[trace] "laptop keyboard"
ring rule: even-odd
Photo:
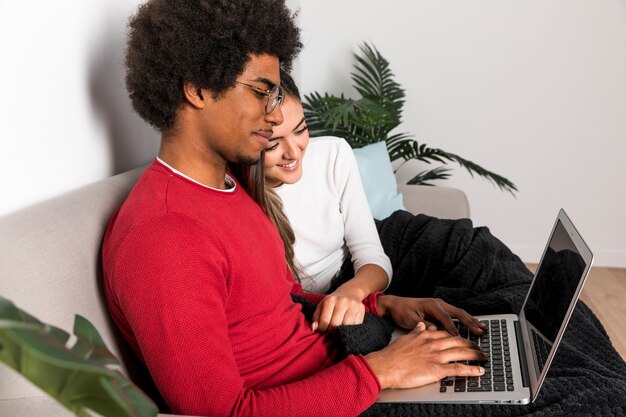
[[[531,333],[534,344],[539,367],[539,372],[544,369],[545,364],[552,346],[549,342],[545,340],[540,336],[537,333],[534,329],[531,329]]]
[[[505,319],[501,320],[485,320],[481,321],[487,326],[482,336],[475,335],[465,326],[459,322],[455,322],[461,337],[468,339],[480,346],[490,356],[488,360],[483,362],[471,361],[461,361],[465,364],[484,366],[485,374],[480,377],[447,377],[440,381],[440,393],[459,392],[477,392],[510,391],[514,390],[508,332]]]

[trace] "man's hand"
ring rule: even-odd
[[[450,362],[467,360],[476,361],[483,361],[487,359],[487,355],[471,342],[457,336],[451,336],[447,331],[426,330],[426,325],[421,321],[416,328],[406,335],[399,337],[382,350],[368,354],[365,358],[380,381],[382,388],[410,388],[422,386],[439,380],[448,376],[479,376],[484,374],[484,368],[477,366],[471,366]]]
[[[423,322],[429,330],[436,329],[435,321],[439,323],[452,335],[457,335],[458,333],[452,319],[456,318],[464,324],[475,334],[479,335],[483,334],[483,329],[487,327],[464,310],[453,306],[439,299],[427,298],[412,298],[384,295],[377,298],[377,304],[379,312],[382,316],[390,316],[398,326],[409,329],[415,328],[419,322]]]
[[[334,292],[325,297],[318,305],[313,315],[313,320],[312,327],[313,331],[318,330],[322,332],[333,329],[341,325],[347,325],[360,324],[364,321],[365,307],[362,302],[367,294],[363,295],[361,291],[356,290],[350,291],[340,287]]]

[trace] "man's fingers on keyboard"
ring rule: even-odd
[[[484,352],[481,351],[479,347],[472,342],[468,340],[457,337],[452,337],[448,335],[448,337],[439,339],[435,341],[436,347],[439,351],[445,351],[451,349],[456,349],[463,352],[467,353],[471,350],[476,351],[480,353],[479,357],[480,361],[485,359]],[[469,360],[466,358],[460,358],[458,359],[450,359],[453,360]],[[449,362],[450,360],[445,361]]]
[[[455,317],[465,325],[472,333],[480,335],[484,333],[483,327],[487,327],[477,319],[468,313],[464,310],[460,309],[456,309],[455,313]]]
[[[484,374],[485,370],[483,367],[466,365],[458,363],[450,363],[443,366],[445,370],[444,372],[446,376],[479,376]]]

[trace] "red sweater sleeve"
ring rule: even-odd
[[[170,215],[148,226],[140,226],[131,231],[120,246],[107,280],[107,296],[114,318],[145,362],[161,393],[174,412],[193,415],[224,416],[356,416],[372,404],[381,390],[378,380],[362,356],[353,356],[308,376],[261,389],[250,387],[240,373],[241,362],[237,361],[230,331],[229,303],[233,296],[229,283],[228,257],[221,253],[219,243],[201,244],[193,237],[199,233],[196,224],[179,216]],[[252,329],[244,339],[253,344],[255,337],[268,337],[265,329]]]
[[[326,297],[326,294],[321,294],[304,292],[300,283],[294,281],[294,285],[292,290],[292,294],[302,296],[309,301],[317,304]],[[374,292],[364,299],[363,302],[367,311],[380,316],[377,306],[377,297],[384,294],[381,292]]]
[[[304,292],[302,287],[300,283],[294,280],[294,284],[291,293],[295,295],[301,296],[313,303],[317,304],[327,295],[323,294]]]

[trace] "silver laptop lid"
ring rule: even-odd
[[[594,256],[562,208],[557,217],[531,286],[519,315],[530,380],[531,401],[535,401],[572,313],[593,261]]]

